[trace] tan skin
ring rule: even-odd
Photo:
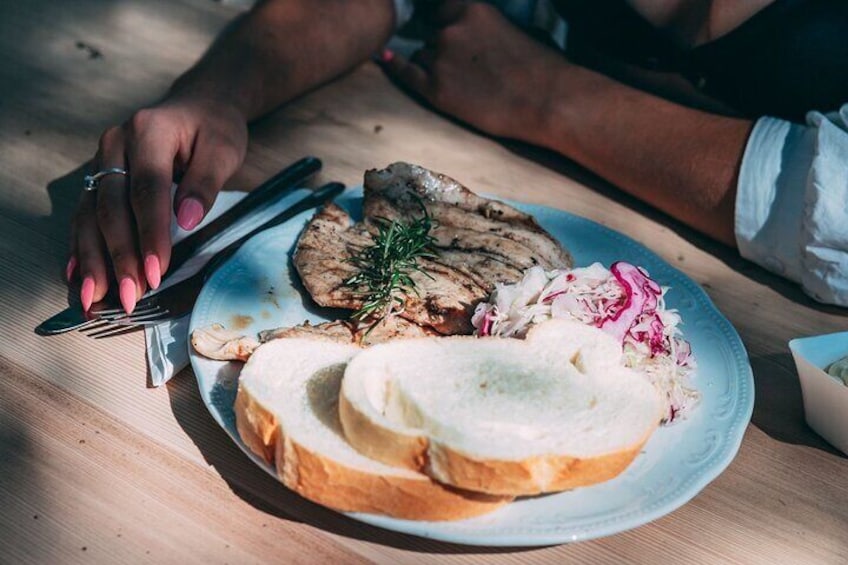
[[[84,193],[76,218],[69,274],[78,267],[84,307],[103,297],[108,289],[107,257],[111,258],[123,305],[129,312],[148,285],[156,287],[170,260],[168,188],[176,168],[184,173],[173,204],[180,223],[189,228],[207,212],[221,186],[241,165],[247,142],[246,122],[355,66],[384,45],[393,28],[391,0],[269,0],[259,5],[211,48],[205,59],[179,79],[163,102],[137,113],[122,126],[106,130],[95,163],[97,167],[127,166],[131,172],[129,184],[117,176],[107,177],[95,195]],[[490,134],[516,139],[555,150],[590,168],[626,191],[724,243],[734,245],[733,215],[737,170],[752,123],[675,104],[569,62],[561,53],[541,45],[508,22],[498,11],[484,4],[452,0],[438,3],[433,34],[427,46],[410,61],[395,57],[385,63],[387,71],[438,109]],[[691,18],[683,18],[695,44],[710,25],[691,26]]]

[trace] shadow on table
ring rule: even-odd
[[[750,359],[754,375],[755,389],[755,404],[751,422],[777,441],[812,447],[844,458],[848,457],[825,441],[806,424],[801,390],[792,355],[788,353],[757,356]]]
[[[234,493],[246,502],[265,513],[285,520],[298,522],[342,536],[412,551],[437,554],[495,554],[540,551],[545,547],[532,548],[469,546],[442,542],[394,532],[359,522],[307,500],[287,489],[248,458],[209,414],[202,400],[192,370],[185,369],[167,384],[172,411],[178,423],[196,445],[208,464],[215,468]]]
[[[64,270],[68,259],[67,244],[72,216],[77,204],[84,176],[89,171],[89,163],[83,163],[74,169],[52,180],[47,184],[46,189],[50,203],[50,214],[45,216],[30,216],[14,211],[3,211],[16,215],[16,222],[23,226],[27,226],[28,230],[52,241],[62,241],[62,252],[50,255],[50,260],[39,263],[36,267],[45,272],[29,278],[28,283],[44,284],[50,281],[64,281]],[[69,304],[79,302],[79,283],[68,287],[67,299]],[[33,295],[37,294],[36,289],[29,289]]]
[[[50,517],[56,511],[55,500],[50,495],[50,481],[45,480],[45,467],[41,464],[43,455],[42,446],[29,428],[29,418],[21,416],[20,412],[28,408],[18,394],[22,392],[12,382],[4,383],[14,389],[10,395],[7,391],[0,399],[0,486],[0,506],[3,510],[3,518],[0,522],[0,545],[8,551],[0,557],[0,562],[13,562],[16,555],[20,560],[24,554],[32,562],[48,563],[55,554],[53,545],[63,537],[61,526]],[[32,540],[32,535],[23,535],[24,543],[16,535],[37,531],[37,538],[45,543],[25,543]],[[0,368],[4,377],[16,369],[0,360]]]

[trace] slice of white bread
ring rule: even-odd
[[[362,350],[354,345],[300,338],[272,340],[257,348],[242,370],[234,408],[238,432],[250,449],[270,462],[275,462],[279,478],[289,488],[312,501],[339,510],[382,514],[400,518],[422,520],[452,520],[476,516],[493,510],[508,502],[510,498],[467,493],[438,484],[423,474],[387,465],[363,456],[345,441],[338,417],[338,394],[346,362]]]
[[[346,368],[340,401],[340,415],[346,439],[363,454],[386,463],[426,473],[441,482],[461,488],[493,494],[528,495],[558,491],[605,481],[619,475],[631,462],[660,422],[663,404],[655,388],[639,374],[621,365],[621,349],[616,340],[598,329],[577,322],[554,320],[533,327],[526,339],[458,337],[413,339],[376,345],[354,357]]]

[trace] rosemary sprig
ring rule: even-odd
[[[352,314],[351,318],[358,321],[373,320],[368,329],[366,335],[385,319],[402,311],[406,296],[411,292],[418,293],[410,274],[420,272],[431,278],[419,265],[418,258],[435,258],[435,238],[430,235],[432,221],[422,203],[423,216],[407,223],[382,217],[374,219],[378,232],[372,236],[373,244],[361,249],[348,260],[359,269],[359,272],[345,280],[345,285],[359,289],[363,300],[362,306]]]

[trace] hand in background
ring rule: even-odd
[[[390,75],[438,109],[492,135],[521,138],[523,133],[545,120],[546,98],[551,91],[550,84],[557,73],[550,72],[550,68],[569,64],[563,55],[543,45],[514,26],[495,8],[487,4],[450,0],[440,4],[433,14],[434,32],[424,48],[414,54],[410,60],[391,54],[384,57],[384,65]]]
[[[168,268],[170,257],[171,185],[175,178],[181,179],[173,203],[179,226],[187,230],[194,228],[209,210],[222,186],[241,164],[246,153],[247,139],[246,118],[233,106],[200,98],[182,98],[176,97],[137,112],[121,126],[109,128],[101,136],[98,151],[93,161],[92,172],[115,167],[127,170],[128,176],[110,175],[102,178],[96,191],[83,191],[72,226],[70,258],[67,271],[69,281],[77,271],[81,281],[81,302],[85,310],[106,295],[110,284],[110,265],[113,270],[122,306],[128,312],[132,311],[138,298],[150,287],[156,288]]]
[[[440,1],[434,15],[436,29],[428,44],[408,61],[400,57],[383,57],[387,72],[441,111],[450,114],[489,134],[511,138],[548,148],[582,165],[623,190],[701,232],[729,245],[735,245],[734,218],[737,174],[753,122],[693,109],[632,87],[586,67],[572,63],[565,56],[526,35],[488,5],[457,0]]]

